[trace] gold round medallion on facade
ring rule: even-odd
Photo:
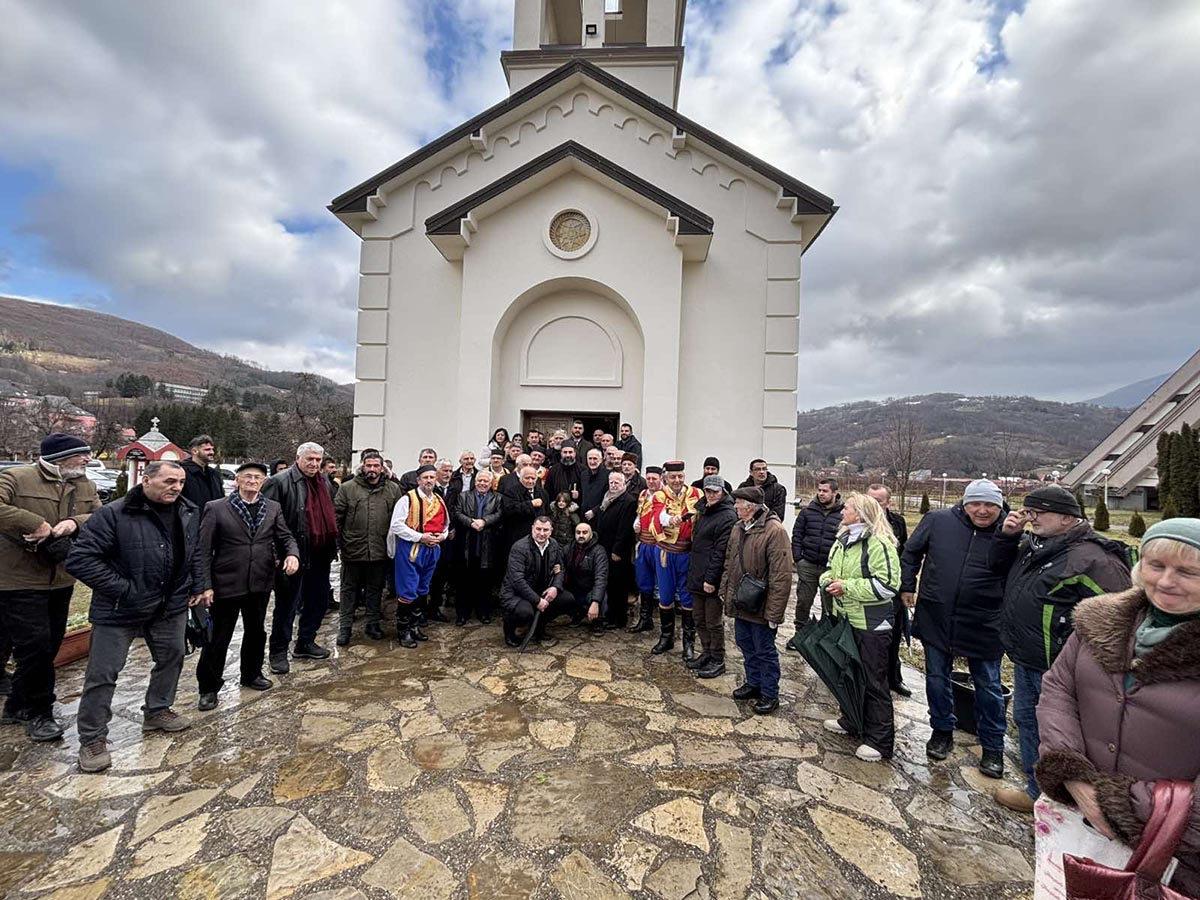
[[[556,215],[550,224],[549,233],[550,240],[557,249],[570,253],[583,249],[590,239],[592,230],[590,221],[583,213],[576,210],[567,210]]]

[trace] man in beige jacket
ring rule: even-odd
[[[0,472],[0,627],[11,640],[16,667],[11,690],[0,716],[0,725],[23,725],[34,742],[59,740],[64,732],[53,712],[55,677],[54,662],[65,631],[68,609],[75,582],[63,566],[70,541],[100,504],[94,485],[86,478],[85,467],[92,451],[84,439],[56,432],[42,440],[39,458],[32,465],[13,467]]]

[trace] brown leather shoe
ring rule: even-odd
[[[1005,788],[997,788],[993,793],[993,798],[999,805],[1019,813],[1032,815],[1034,811],[1034,800],[1024,791]]]

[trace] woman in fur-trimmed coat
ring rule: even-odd
[[[1083,600],[1074,613],[1075,631],[1044,680],[1037,714],[1041,739],[1036,775],[1043,792],[1057,801],[1073,804],[1096,829],[1135,847],[1151,812],[1154,781],[1160,779],[1196,781],[1200,775],[1200,519],[1173,519],[1154,525],[1145,536],[1132,590]],[[1180,866],[1171,886],[1190,895],[1200,895],[1200,790],[1178,851]]]

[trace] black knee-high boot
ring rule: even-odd
[[[693,661],[695,657],[695,646],[696,630],[692,610],[684,609],[681,611],[682,627],[682,658],[685,663]]]
[[[397,629],[397,641],[402,647],[410,649],[418,647],[417,641],[413,634],[413,618],[410,604],[400,603],[397,607],[396,625]]]
[[[628,633],[638,633],[653,630],[653,616],[654,600],[653,593],[640,593],[640,609],[638,618],[635,623],[628,628]]]
[[[659,607],[661,624],[659,640],[652,649],[652,654],[658,655],[671,650],[674,646],[674,633],[675,611],[674,607],[668,608]]]

